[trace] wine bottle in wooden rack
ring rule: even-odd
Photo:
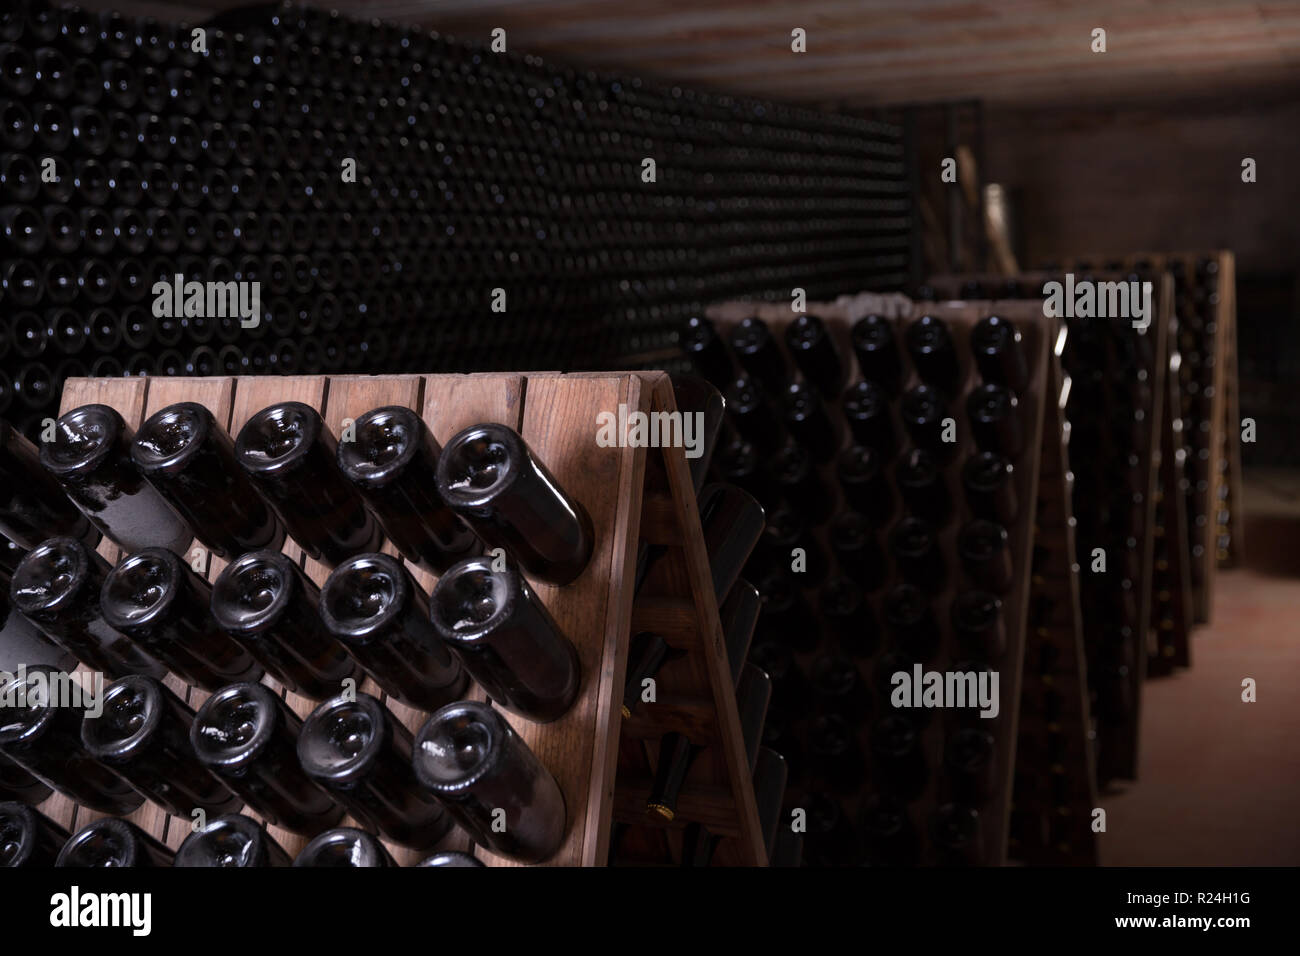
[[[440,578],[429,600],[430,619],[439,637],[452,649],[471,676],[497,704],[538,723],[556,720],[567,712],[577,696],[581,677],[578,655],[571,641],[564,635],[520,571],[507,563],[503,570],[494,570],[494,560],[486,556],[459,561]]]
[[[41,443],[40,462],[57,480],[67,495],[101,532],[128,551],[157,545],[184,554],[195,535],[183,519],[139,473],[130,458],[130,444],[135,434],[117,411],[105,405],[87,405],[73,410],[57,419],[53,441]]]
[[[447,851],[430,856],[415,865],[422,867],[458,867],[479,868],[483,867],[483,863],[467,853],[456,851]]]
[[[437,462],[437,492],[475,531],[489,548],[501,548],[527,572],[553,584],[569,584],[586,568],[594,545],[594,533],[588,512],[562,488],[517,432],[505,425],[489,423],[463,429],[448,442]]]
[[[100,605],[105,623],[126,635],[187,682],[213,692],[226,684],[260,679],[263,670],[250,653],[217,626],[210,613],[211,587],[175,554],[163,548],[147,548],[126,556],[105,576],[100,595]]]
[[[704,379],[695,376],[674,374],[671,378],[676,408],[683,416],[683,441],[685,442],[686,415],[698,416],[699,428],[697,434],[698,454],[692,457],[688,449],[687,460],[697,497],[702,490],[725,420],[725,403],[721,391]]]
[[[847,506],[866,516],[878,527],[882,527],[892,515],[895,507],[895,497],[886,476],[884,463],[887,456],[871,447],[855,444],[843,450],[837,459],[836,470],[841,490]]]
[[[391,855],[378,838],[363,830],[350,827],[339,827],[322,832],[308,842],[295,858],[292,865],[296,867],[329,867],[352,868],[393,867],[397,866]]]
[[[169,867],[173,865],[173,854],[171,850],[129,821],[112,817],[97,820],[73,834],[60,851],[55,863],[57,867],[95,868],[148,867]]]
[[[830,416],[821,397],[807,383],[794,383],[788,387],[782,396],[785,424],[791,436],[806,452],[813,461],[823,463],[831,459],[839,450],[841,437],[834,420]]]
[[[785,328],[785,340],[787,348],[804,378],[826,398],[831,399],[838,397],[843,389],[846,376],[846,367],[832,338],[824,323],[818,317],[811,315],[800,315]]]
[[[938,389],[947,395],[955,395],[960,383],[960,368],[955,347],[946,323],[939,317],[925,315],[908,324],[904,336],[912,362],[923,382]]]
[[[302,721],[264,684],[244,683],[227,686],[209,698],[197,713],[190,729],[190,743],[200,762],[268,822],[305,835],[315,834],[337,823],[344,809],[333,798],[316,784],[300,767],[295,748]]]
[[[891,397],[896,397],[900,390],[903,370],[895,335],[893,321],[878,315],[866,315],[853,324],[850,334],[854,353],[865,380],[883,389]]]
[[[293,864],[290,856],[266,831],[258,821],[243,814],[225,814],[209,820],[205,826],[189,834],[175,852],[173,867],[287,867]]]
[[[995,315],[982,318],[973,328],[971,334],[971,347],[981,378],[987,383],[1003,386],[1018,394],[1024,391],[1029,381],[1028,365],[1024,353],[1022,336],[1012,323]]]
[[[918,862],[921,844],[920,836],[913,822],[906,803],[888,794],[876,793],[867,797],[862,806],[859,817],[859,830],[862,835],[869,861],[874,864],[888,866],[909,866]]]
[[[926,520],[937,526],[945,525],[952,512],[952,500],[939,461],[930,453],[922,449],[912,449],[899,459],[895,472],[896,482],[906,508],[915,516]]]
[[[342,474],[337,461],[337,443],[315,409],[301,402],[285,402],[265,408],[250,418],[240,430],[235,442],[236,458],[257,489],[271,503],[291,537],[311,557],[333,566],[355,553],[376,550],[379,538],[379,528],[354,488]]]
[[[781,448],[787,440],[783,421],[767,397],[767,393],[757,378],[746,375],[733,379],[724,394],[728,418],[742,437],[762,453],[770,453]],[[773,395],[781,395],[782,391],[773,391]]]
[[[212,588],[211,615],[220,627],[244,647],[272,676],[293,691],[319,700],[336,694],[342,682],[356,673],[356,665],[342,645],[327,631],[320,618],[318,589],[295,563],[279,551],[261,551],[243,555],[222,570]]]
[[[95,548],[101,534],[71,502],[51,475],[41,465],[37,448],[4,419],[0,419],[0,534],[25,549],[33,549],[48,537],[70,537],[80,540],[88,548]]]
[[[887,396],[882,387],[869,380],[864,380],[853,385],[844,393],[842,404],[843,412],[856,443],[881,455],[887,455],[896,449],[896,439]]]
[[[474,701],[465,701],[439,709],[421,728],[414,740],[413,761],[417,780],[443,802],[454,819],[477,842],[497,853],[523,862],[536,863],[546,860],[558,850],[566,829],[565,801],[556,781],[500,713],[488,705]],[[496,808],[506,810],[504,831],[496,825]]]
[[[632,636],[629,647],[622,707],[623,718],[628,718],[637,709],[646,680],[652,679],[672,653],[671,649],[661,636],[646,631]]]
[[[188,740],[195,714],[161,683],[149,677],[134,675],[116,680],[103,691],[101,714],[87,713],[81,723],[80,740],[86,751],[94,758],[117,773],[138,791],[171,814],[188,818],[197,807],[210,816],[237,811],[242,802],[196,760]]]
[[[250,551],[279,548],[284,541],[284,529],[272,508],[263,499],[236,463],[233,441],[205,406],[190,401],[165,407],[148,418],[136,434],[130,446],[131,461],[193,529],[196,537],[217,555],[229,559]]]
[[[767,324],[760,318],[747,318],[732,329],[731,344],[734,354],[745,371],[773,395],[778,395],[789,384],[790,376],[788,365]]]
[[[672,821],[676,815],[679,796],[693,763],[703,749],[690,741],[683,733],[671,732],[661,736],[655,773],[650,793],[646,802],[647,812],[652,813],[668,821]]]
[[[47,868],[53,866],[63,845],[67,842],[69,835],[67,831],[38,810],[19,802],[0,802],[0,831],[4,836],[4,842],[0,846],[0,867],[15,867]]]
[[[822,618],[840,650],[855,659],[866,659],[878,649],[880,638],[879,626],[865,592],[858,584],[846,577],[839,576],[832,578],[820,589],[818,603]]]
[[[399,406],[388,406],[370,410],[354,421],[355,437],[337,445],[339,468],[360,493],[386,536],[407,560],[432,573],[442,573],[455,562],[478,553],[482,545],[466,524],[448,507],[437,492],[436,468],[442,450],[421,418],[413,410]]]
[[[353,816],[396,843],[418,849],[429,849],[445,835],[453,823],[438,800],[417,784],[412,765],[412,735],[375,697],[358,692],[352,700],[351,695],[336,697],[319,705],[304,721],[297,740],[298,760],[308,776],[342,803]]]
[[[51,538],[28,552],[15,570],[10,583],[10,597],[12,604],[47,636],[93,670],[115,677],[136,673],[162,678],[167,671],[161,662],[105,622],[100,603],[103,582],[110,568],[102,556],[72,538]]]
[[[439,638],[430,620],[429,601],[402,562],[386,553],[361,554],[343,562],[332,572],[321,589],[319,608],[324,627],[386,692],[407,705],[430,712],[461,698],[469,680],[459,661]]]
[[[727,349],[712,322],[702,317],[693,316],[687,319],[681,337],[681,345],[699,374],[719,389],[727,388],[735,377],[733,364]]]

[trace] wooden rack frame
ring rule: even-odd
[[[1023,737],[1024,688],[1037,688],[1040,675],[1025,671],[1029,609],[1044,582],[1028,573],[1032,556],[1040,547],[1065,560],[1062,572],[1065,592],[1050,632],[1062,648],[1060,668],[1046,679],[1056,681],[1063,700],[1062,717],[1049,731],[1041,725],[1031,729],[1069,736],[1060,769],[1076,783],[1068,808],[1072,823],[1067,835],[1034,855],[1037,861],[1095,863],[1097,850],[1087,825],[1096,794],[1086,686],[1086,670],[1078,612],[1079,603],[1070,535],[1070,503],[1064,484],[1062,421],[1057,403],[1061,392],[1056,323],[1043,318],[1040,304],[1020,303],[1008,311],[997,307],[1023,331],[1032,380],[1021,400],[1027,445],[1017,465],[1017,496],[1022,508],[1011,533],[1018,581],[1003,599],[1008,631],[1008,649],[1000,663],[1002,712],[994,728],[1000,790],[988,808],[987,863],[1002,864],[1011,856],[1026,860],[1022,844],[1009,840],[1014,788],[1022,770],[1016,746]],[[849,382],[860,379],[848,334],[853,321],[872,311],[892,317],[900,330],[923,314],[933,314],[949,322],[965,364],[970,359],[966,340],[975,322],[994,311],[988,302],[920,303],[868,294],[831,303],[808,303],[805,312],[818,316],[827,326],[850,369]],[[777,342],[795,314],[783,303],[730,302],[712,307],[708,313],[723,334],[744,318],[755,316],[767,322]],[[929,766],[941,766],[943,734],[938,718],[922,734]],[[932,781],[915,804],[918,819],[939,803],[938,789]],[[954,523],[941,534],[947,564],[956,568]],[[960,434],[968,435],[962,394],[951,406]],[[950,494],[959,515],[964,501],[954,470],[949,469]],[[1056,503],[1041,524],[1037,520],[1041,501]],[[821,545],[829,550],[828,532],[824,525],[815,531]],[[844,800],[845,814],[853,819],[859,800]],[[793,800],[809,791],[793,787]],[[806,667],[811,654],[795,655]],[[861,728],[861,743],[867,747],[867,729]],[[872,681],[869,669],[863,670],[863,680]],[[946,611],[949,587],[941,600]]]
[[[1214,390],[1208,419],[1194,418],[1186,423],[1192,430],[1186,437],[1195,444],[1195,430],[1208,423],[1209,436],[1203,447],[1208,453],[1206,488],[1198,488],[1195,481],[1188,483],[1189,511],[1201,525],[1188,524],[1188,549],[1200,547],[1199,557],[1189,549],[1194,619],[1197,624],[1211,620],[1216,568],[1238,564],[1244,552],[1244,498],[1241,482],[1239,386],[1237,365],[1235,256],[1228,250],[1202,252],[1137,252],[1120,257],[1076,256],[1065,261],[1063,271],[1095,266],[1101,262],[1120,264],[1125,270],[1144,265],[1158,273],[1177,263],[1186,275],[1194,276],[1198,261],[1214,260],[1218,271],[1218,301],[1214,315],[1215,328],[1212,346],[1201,358],[1212,365],[1211,383]]]
[[[559,626],[577,647],[583,671],[579,697],[567,715],[545,726],[505,714],[559,783],[568,809],[567,836],[547,865],[603,865],[607,862],[612,815],[645,817],[643,780],[616,780],[624,674],[631,626],[656,628],[685,655],[692,677],[690,705],[650,704],[630,729],[649,736],[652,728],[685,729],[713,755],[699,761],[679,807],[678,824],[695,819],[721,837],[717,862],[767,865],[692,482],[681,448],[596,447],[597,414],[623,406],[644,412],[676,410],[670,381],[663,372],[566,375],[555,373],[439,375],[72,379],[64,387],[61,412],[98,402],[116,408],[133,428],[169,403],[195,401],[208,407],[232,435],[260,408],[290,399],[316,407],[333,433],[372,408],[393,404],[417,409],[441,444],[461,429],[480,422],[500,422],[517,429],[563,487],[587,508],[598,540],[587,571],[565,588],[529,580]],[[191,830],[191,824],[147,802],[128,818],[175,849]],[[639,542],[666,544],[672,556],[643,597],[632,591]],[[40,809],[70,831],[102,816],[55,793]],[[360,688],[381,698],[400,721],[415,731],[427,716],[386,697],[369,679]],[[477,846],[457,829],[444,840],[441,848],[469,850],[490,866],[509,862]],[[307,558],[290,538],[283,549],[320,585],[330,568]],[[194,708],[208,695],[169,674],[167,684]],[[305,844],[306,838],[272,826],[269,833],[294,856]],[[225,566],[195,543],[190,561],[205,561],[209,581]],[[429,854],[387,844],[399,864],[410,865]],[[294,712],[305,716],[318,702],[293,694],[284,694]],[[99,550],[112,563],[120,549],[105,539]],[[420,585],[430,591],[437,578],[413,568]]]

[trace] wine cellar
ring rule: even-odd
[[[1020,16],[938,0],[928,12],[874,4],[684,4],[637,12],[584,0],[294,3],[12,0],[0,15],[0,867],[549,867],[782,869],[1297,865],[1285,809],[1300,797],[1295,703],[1278,703],[1295,672],[1295,399],[1300,233],[1276,214],[1300,200],[1284,171],[1300,149],[1297,78],[1271,65],[1300,41],[1300,17],[1231,2],[1204,16],[1244,45],[1203,63],[1184,53],[1202,26],[1152,4],[1149,24],[1108,0],[1096,17],[1034,0]],[[1155,45],[1168,77],[1135,63],[1120,41]]]

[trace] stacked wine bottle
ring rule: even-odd
[[[1179,496],[1185,510],[1195,623],[1205,623],[1211,618],[1214,569],[1241,559],[1243,515],[1240,484],[1240,442],[1242,422],[1238,406],[1235,313],[1235,259],[1230,251],[1206,253],[1138,253],[1105,263],[1138,272],[1169,273],[1174,283],[1173,313],[1176,319],[1176,338],[1170,345],[1179,362],[1172,372],[1177,378],[1178,404],[1175,411],[1185,448],[1185,483]],[[1089,269],[1097,259],[1081,257],[1064,262],[1075,273]]]
[[[10,627],[27,626],[109,681],[96,708],[64,695],[51,704],[34,693],[59,681],[58,668],[28,658],[6,663],[5,699],[18,708],[0,731],[5,796],[35,805],[55,790],[99,818],[72,835],[54,857],[60,865],[159,865],[172,860],[172,850],[124,816],[149,803],[178,818],[211,817],[177,850],[180,865],[276,865],[290,858],[278,839],[238,809],[312,841],[298,852],[294,865],[394,865],[381,840],[424,853],[439,845],[455,823],[478,845],[509,859],[540,863],[555,854],[566,834],[566,803],[554,778],[498,709],[466,696],[470,675],[495,705],[526,721],[554,722],[573,706],[582,678],[577,654],[528,581],[567,585],[584,573],[595,545],[593,522],[511,427],[492,423],[466,427],[441,448],[419,415],[407,407],[380,407],[358,417],[351,440],[339,444],[311,405],[284,401],[253,414],[233,439],[203,405],[185,401],[160,409],[134,431],[114,407],[87,404],[60,417],[55,438],[37,451],[12,430],[5,431],[2,469],[6,485],[26,484],[29,494],[5,496],[4,532],[30,549],[6,577]],[[5,805],[0,818],[16,831],[14,863],[45,863],[60,825],[33,810]],[[279,549],[287,533],[304,552],[334,568],[320,589]],[[210,586],[185,560],[192,538],[228,563]],[[378,550],[381,529],[411,566],[440,575],[427,596],[402,560]],[[431,715],[413,736],[379,695]],[[92,548],[101,533],[126,552],[114,567]],[[301,720],[276,688],[312,698],[312,711]],[[346,812],[357,825],[337,829]]]
[[[714,459],[719,476],[749,489],[769,510],[764,542],[747,568],[764,596],[751,659],[771,675],[774,690],[764,738],[790,761],[791,791],[786,810],[806,812],[805,859],[814,864],[988,863],[1003,859],[1024,626],[1042,408],[1046,339],[1033,319],[1015,323],[986,311],[937,309],[895,322],[881,317],[774,316],[770,306],[766,320],[691,320],[684,340],[699,370],[726,386],[732,437]],[[1000,715],[981,719],[976,708],[932,712],[899,690],[898,673],[921,684],[915,668],[979,674],[1001,671]]]
[[[86,376],[629,367],[672,351],[678,321],[709,300],[805,287],[811,295],[834,295],[869,277],[877,287],[900,287],[907,273],[911,206],[898,126],[574,70],[472,42],[290,6],[227,14],[195,35],[194,26],[15,0],[0,10],[0,362],[0,408],[33,440],[69,377]],[[251,326],[233,306],[155,310],[155,282],[260,283],[260,322]]]

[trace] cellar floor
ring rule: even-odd
[[[1295,821],[1300,802],[1300,544],[1300,511],[1293,496],[1273,484],[1270,489],[1247,488],[1247,566],[1218,574],[1212,623],[1193,632],[1192,669],[1145,682],[1143,699],[1139,780],[1102,795],[1102,806],[1107,810],[1107,832],[1100,837],[1103,865],[1300,865],[1300,828]],[[1242,679],[1255,678],[1257,703],[1242,703]]]

